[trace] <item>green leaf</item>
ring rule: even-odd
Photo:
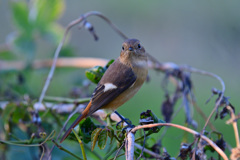
[[[17,58],[17,56],[10,50],[7,49],[5,50],[0,51],[0,59],[3,60],[16,60]]]
[[[11,117],[17,106],[15,106],[17,105],[13,103],[9,103],[5,108],[2,114],[4,124],[8,123],[10,121],[8,120],[12,118]]]
[[[24,118],[26,114],[27,111],[28,113],[26,106],[25,108],[22,104],[21,106],[16,107],[13,113],[12,118],[13,123],[17,123],[16,124],[18,123],[20,119],[24,119]]]
[[[111,144],[114,137],[114,129],[112,127],[108,126],[107,125],[108,130],[106,131],[108,131],[108,135],[110,139],[110,144]]]
[[[96,84],[100,81],[102,77],[108,68],[114,61],[113,59],[109,61],[104,67],[100,66],[96,66],[85,71],[85,74],[87,78],[91,81]]]
[[[32,30],[32,26],[29,21],[29,10],[26,2],[24,1],[16,1],[18,2],[13,2],[11,3],[11,7],[12,11],[13,19],[14,22],[19,29],[25,33],[31,34],[30,33]]]
[[[11,118],[11,120],[12,122],[17,124],[17,122],[18,124],[20,119],[24,121],[28,121],[30,120],[29,113],[27,109],[28,106],[21,103],[20,104],[10,103],[9,103],[3,111],[3,118],[4,122],[8,123]]]
[[[97,128],[92,132],[91,137],[91,150],[93,151],[95,146],[98,139],[98,137],[100,133],[102,130],[102,128]]]
[[[63,46],[63,47],[60,52],[59,55],[59,57],[74,57],[75,56],[74,52],[75,52],[73,47],[69,46],[70,45],[67,45]]]
[[[87,117],[89,118],[87,118],[79,123],[79,134],[82,138],[83,142],[87,143],[91,141],[91,136],[93,131],[97,128],[95,124],[92,122],[91,118]]]
[[[114,62],[114,59],[111,59],[105,66],[105,67],[103,68],[108,69],[110,65]]]
[[[62,0],[36,0],[36,10],[38,13],[36,19],[36,26],[42,28],[44,28],[59,18],[64,8],[64,1]]]
[[[34,40],[31,36],[28,36],[23,34],[19,36],[15,39],[14,44],[14,48],[17,52],[21,52],[25,54],[28,58],[28,60],[32,60],[35,52],[36,50],[36,44]]]
[[[64,30],[61,26],[56,23],[52,23],[41,30],[43,35],[43,38],[56,44],[60,42],[60,41],[63,37]]]
[[[105,148],[108,136],[108,134],[107,129],[103,129],[100,133],[98,139],[98,146],[100,149],[104,149]]]
[[[97,84],[101,79],[105,72],[105,69],[103,67],[99,66],[95,66],[95,67],[89,69],[85,71],[85,74],[88,79],[94,83],[95,83]]]

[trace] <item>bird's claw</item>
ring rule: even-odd
[[[134,125],[133,125],[131,121],[128,119],[125,118],[123,119],[116,124],[116,128],[118,129],[122,128],[120,125],[120,124],[125,122],[127,125],[128,126],[125,126],[122,130],[123,133],[127,128],[133,128],[136,126]]]
[[[128,125],[122,129],[122,133],[123,132],[128,128],[132,128],[131,129],[135,127],[135,125]]]

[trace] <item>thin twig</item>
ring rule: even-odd
[[[201,109],[198,105],[195,100],[192,100],[192,103],[197,112],[204,120],[206,122],[208,118]],[[210,120],[208,124],[211,129],[211,130],[216,131],[217,131],[217,130],[211,122],[210,123]]]
[[[107,153],[103,159],[105,160],[109,158],[108,157],[112,155],[118,148],[116,146],[115,148],[108,152]],[[112,148],[111,144],[110,147],[111,148]]]
[[[124,34],[124,33],[119,30],[121,29],[118,29],[118,27],[112,23],[109,19],[99,12],[94,11],[92,12],[95,16],[99,16],[100,17],[104,20],[111,26],[113,30],[117,32],[124,40],[129,38]],[[84,17],[86,18],[87,16]],[[88,14],[84,14],[86,15]]]
[[[56,142],[57,141],[52,140],[53,143],[61,150],[67,153],[80,160],[84,160],[73,153],[63,147]]]
[[[124,141],[118,150],[113,160],[115,160],[117,157],[120,151],[123,147],[125,143]]]
[[[81,151],[82,151],[83,159],[86,160],[87,160],[87,159],[84,147],[82,142],[80,138],[77,134],[73,128],[72,131],[77,139],[80,145]]]
[[[159,126],[169,126],[181,129],[182,130],[186,131],[193,134],[193,135],[198,136],[204,140],[211,146],[213,147],[216,152],[218,152],[218,154],[222,156],[224,160],[228,160],[228,159],[225,153],[212,141],[207,137],[191,129],[180,125],[169,123],[157,123],[153,124],[143,125],[137,126],[130,131],[131,132],[135,133],[137,130],[145,128],[151,128]]]
[[[234,131],[236,143],[236,148],[240,148],[239,134],[238,130],[237,123],[238,122],[234,121],[232,123]],[[229,106],[227,106],[227,108],[231,113],[231,119],[234,119],[232,120],[236,119],[235,116],[233,109]]]
[[[59,139],[67,124],[69,120],[70,120],[72,116],[78,112],[79,108],[78,106],[68,117],[60,131],[56,139],[58,142],[58,138]],[[50,154],[51,154],[55,146],[56,145],[53,145],[49,153]],[[50,158],[50,155],[49,156]]]
[[[42,149],[42,153],[40,157],[40,160],[42,160],[43,156],[44,156],[45,150],[43,145],[40,145],[40,146]]]
[[[11,145],[13,145],[25,147],[38,147],[42,145],[47,142],[47,141],[52,140],[55,135],[55,131],[53,130],[45,140],[44,138],[44,142],[42,139],[38,140],[34,140],[33,142],[37,144],[29,144],[29,140],[23,141],[6,141],[0,140],[0,143]]]
[[[57,60],[61,49],[63,45],[67,35],[70,29],[75,25],[79,23],[79,18],[78,20],[76,20],[71,23],[68,26],[64,34],[64,36],[62,40],[59,44],[55,52],[52,65],[47,78],[46,80],[40,96],[38,103],[41,104],[48,88],[51,81],[52,80],[56,65]],[[80,19],[81,21],[82,19],[82,18]]]
[[[121,154],[113,158],[109,159],[110,160],[115,160],[115,159],[120,157],[124,155],[124,153]]]
[[[92,151],[91,147],[90,147],[87,145],[85,145],[86,150],[90,151],[87,153],[92,153],[92,156],[93,154],[96,158],[94,159],[99,158],[97,159],[102,160],[102,156],[97,152],[96,151]]]
[[[155,158],[160,158],[162,157],[158,154],[153,152],[152,151],[145,148],[143,149],[143,153],[144,152],[150,155]],[[138,145],[140,144],[135,143],[134,146],[139,149],[142,149],[143,147],[144,146]]]
[[[233,121],[238,121],[240,118],[240,114],[236,115],[235,114],[235,119],[232,119],[232,118],[226,121],[226,125],[227,124],[233,123]]]
[[[91,98],[82,98],[76,99],[61,97],[55,97],[49,96],[45,96],[44,99],[44,101],[52,102],[63,103],[68,103],[79,104],[89,102]]]
[[[143,145],[141,151],[141,152],[138,158],[136,159],[138,160],[142,157],[145,146],[146,138],[145,130],[143,128],[144,138]]]
[[[138,141],[143,139],[145,137],[143,136],[140,137],[135,140],[135,142],[139,142]],[[146,137],[147,137],[153,133],[149,133],[149,131],[146,135]]]
[[[180,68],[186,71],[198,73],[205,75],[207,75],[216,79],[219,81],[222,87],[221,93],[222,91],[222,93],[219,98],[215,105],[214,109],[212,111],[207,119],[207,120],[202,130],[202,132],[204,131],[210,120],[212,116],[219,106],[221,102],[224,95],[225,90],[225,86],[224,82],[221,77],[220,77],[217,75],[213,73],[201,70],[191,67],[187,66],[188,67],[183,67],[183,66]]]

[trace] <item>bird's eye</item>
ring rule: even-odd
[[[122,46],[122,50],[124,50],[124,46]]]
[[[138,43],[138,48],[141,49],[141,45],[139,44]]]

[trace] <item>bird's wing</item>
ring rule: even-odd
[[[114,63],[110,65],[110,66],[107,70],[97,86],[92,96],[92,105],[88,115],[92,114],[94,112],[99,109],[103,106],[108,104],[109,103],[117,97],[132,85],[133,85],[137,78],[132,69],[132,68],[128,66],[123,64],[117,59]]]

